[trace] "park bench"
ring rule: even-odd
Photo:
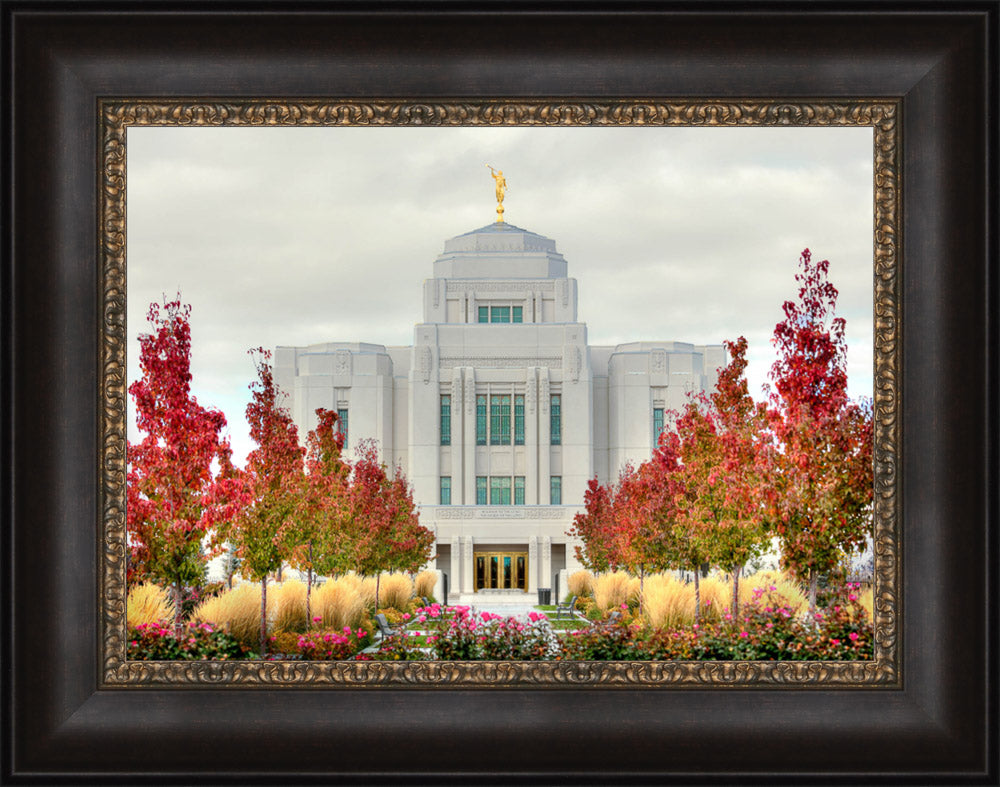
[[[578,598],[575,594],[568,603],[557,603],[556,618],[561,619],[563,612],[566,612],[569,616],[572,619],[576,610],[576,605]]]
[[[378,613],[375,617],[376,630],[382,640],[387,639],[398,632],[396,628],[391,627],[383,613]]]

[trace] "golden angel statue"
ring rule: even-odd
[[[495,189],[497,204],[497,222],[500,223],[504,222],[503,215],[504,211],[503,204],[504,196],[507,189],[507,184],[504,176],[502,170],[496,170],[489,164],[485,165],[491,170],[491,174],[495,182]]]

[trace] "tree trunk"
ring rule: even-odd
[[[644,587],[644,567],[640,567],[639,575],[640,581],[639,609],[640,617],[643,613]]]
[[[312,566],[313,550],[312,542],[310,540],[309,547],[309,552],[307,572],[307,585],[306,608],[306,627],[307,631],[312,626],[311,607],[311,591],[313,576]]]
[[[380,573],[376,573],[376,582],[375,605],[377,611],[379,608],[379,593]]]
[[[266,598],[267,576],[265,575],[261,581],[261,590],[262,588],[261,599],[260,626],[260,656],[262,660],[266,655]]]
[[[818,583],[818,574],[812,567],[809,572],[809,610],[810,618],[814,620],[816,606]]]
[[[174,583],[173,591],[174,601],[174,629],[175,637],[179,640],[182,635],[182,590],[180,581],[179,580]]]
[[[696,569],[694,573],[695,595],[696,608],[695,611],[695,623],[700,625],[701,609],[699,577],[699,571]]]
[[[732,570],[733,580],[732,603],[732,610],[734,617],[738,616],[739,610],[739,581],[742,569],[742,566],[737,566]]]

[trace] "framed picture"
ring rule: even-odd
[[[987,86],[997,64],[980,33],[995,29],[997,7],[940,15],[869,12],[859,19],[834,13],[681,15],[669,8],[564,9],[527,15],[486,5],[472,13],[388,11],[368,16],[338,6],[289,15],[39,13],[5,6],[10,57],[11,227],[9,380],[12,525],[8,729],[9,777],[68,772],[83,781],[156,772],[166,780],[259,779],[348,781],[362,777],[461,782],[497,771],[526,780],[617,781],[866,776],[871,780],[944,774],[986,780],[996,777],[994,667],[983,667],[995,642],[995,544],[986,537],[997,508],[987,484],[996,462],[995,405],[995,283],[985,275],[996,251],[987,230],[997,178],[987,123],[997,108]],[[528,664],[387,665],[326,669],[313,663],[157,664],[123,660],[124,523],[125,339],[128,192],[127,128],[138,143],[157,128],[246,126],[390,126],[434,134],[478,125],[602,133],[627,125],[695,127],[870,128],[875,253],[873,390],[876,402],[876,570],[880,602],[875,663],[655,665],[574,663],[547,670]],[[164,171],[144,187],[176,188],[184,180]],[[161,266],[184,251],[184,238],[173,238]],[[319,743],[351,740],[335,754]]]
[[[896,310],[895,242],[883,234],[876,249],[871,222],[890,227],[898,221],[894,105],[828,105],[819,123],[799,106],[732,105],[706,126],[686,123],[696,104],[561,105],[558,124],[546,120],[550,104],[466,102],[425,108],[448,122],[431,127],[404,122],[418,107],[404,104],[234,105],[213,116],[210,102],[190,108],[153,102],[105,103],[104,228],[116,235],[127,212],[128,383],[140,379],[140,335],[150,330],[145,313],[170,290],[192,307],[191,391],[200,404],[222,409],[234,464],[243,466],[254,447],[243,413],[250,401],[251,347],[273,348],[275,380],[302,439],[316,427],[317,406],[337,410],[350,459],[369,438],[412,485],[421,524],[434,535],[435,568],[450,579],[449,602],[505,614],[558,587],[582,569],[570,531],[591,478],[614,484],[624,464],[647,461],[659,435],[694,393],[709,393],[726,358],[722,340],[749,339],[747,381],[759,402],[776,356],[770,341],[786,300],[796,299],[799,246],[810,237],[834,259],[829,276],[838,289],[836,315],[845,318],[848,382],[853,398],[872,400],[874,371],[880,382],[879,412],[887,416],[899,406],[894,384],[884,373],[899,361],[887,322],[873,342],[873,300],[883,312]],[[396,651],[370,655],[380,663],[274,664],[264,674],[280,682],[367,682],[565,685],[582,681],[579,655],[548,656],[546,664],[513,665],[488,681],[478,664],[452,665],[444,679],[437,665],[395,661]],[[829,634],[845,644],[844,657],[829,656],[826,680],[839,684],[891,685],[898,681],[894,605],[898,593],[890,538],[872,550],[880,615],[877,628]],[[731,660],[708,673],[700,663],[590,668],[594,686],[622,680],[661,685],[682,681],[815,683],[809,663],[740,665]],[[190,680],[190,664],[131,663],[112,668],[124,626],[114,591],[106,593],[106,678],[110,683]],[[506,184],[523,172],[525,194],[497,204],[488,158],[505,161]],[[879,473],[879,537],[899,531],[891,480]],[[729,587],[714,579],[702,584],[706,619],[724,615]],[[124,251],[104,258],[108,289],[117,289]],[[880,428],[878,468],[895,464],[889,433]],[[220,668],[234,682],[262,665],[246,662]],[[680,586],[654,571],[634,589]],[[129,444],[138,445],[134,402],[128,403]],[[762,537],[759,564],[778,568]],[[267,111],[285,118],[277,128],[258,124]],[[752,643],[769,633],[762,622],[743,638]],[[520,115],[517,126],[491,121],[503,113]],[[563,243],[517,225],[540,224]],[[437,433],[442,402],[446,402],[447,435]],[[121,161],[127,161],[126,190],[116,183]],[[436,256],[433,237],[455,235]],[[106,535],[116,555],[121,535],[113,527]],[[110,512],[122,508],[112,492],[104,502]],[[694,614],[694,583],[686,587]],[[281,584],[268,597],[298,586]]]

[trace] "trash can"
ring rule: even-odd
[[[551,605],[551,597],[552,593],[551,588],[538,588],[538,605]]]

